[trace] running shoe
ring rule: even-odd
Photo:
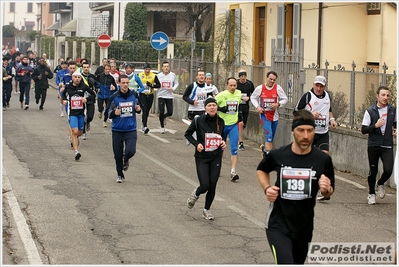
[[[369,205],[373,205],[376,204],[375,194],[369,194],[367,198],[368,199],[368,203]]]
[[[98,115],[98,118],[101,119],[102,119],[102,115],[101,111]]]
[[[261,144],[260,147],[260,148],[262,155],[262,159],[270,152],[265,149],[265,145]]]
[[[188,208],[191,209],[193,208],[195,204],[199,197],[198,197],[195,195],[196,191],[196,189],[194,189],[194,190],[190,196],[187,200]]]
[[[318,191],[317,200],[321,201],[326,200],[330,200],[330,197],[326,197],[322,195],[320,191]]]
[[[122,183],[123,181],[123,177],[119,176],[118,177],[116,181],[116,183]]]
[[[265,147],[262,143],[259,148],[260,148],[262,154],[262,158],[264,158],[265,154]]]
[[[3,109],[4,112],[6,110],[6,106],[4,106]]]
[[[86,133],[83,133],[82,135],[82,139],[85,140],[86,140],[86,136],[87,138]]]
[[[238,149],[242,151],[246,149],[245,148],[243,142],[240,142],[238,148]]]
[[[7,103],[6,107],[9,108],[10,108],[10,103]]]
[[[103,122],[103,126],[104,128],[107,127],[107,123],[105,122]]]
[[[129,167],[129,160],[125,160],[127,161],[124,161],[123,167],[123,171],[127,171]]]
[[[239,179],[239,177],[237,173],[236,172],[236,171],[232,172],[231,173],[231,181],[235,181]]]
[[[24,111],[25,110],[29,109],[29,105],[25,105]]]
[[[148,134],[149,130],[150,132],[149,128],[145,127],[144,134]]]
[[[203,218],[207,220],[214,220],[214,216],[211,214],[209,210],[204,209],[202,215]]]
[[[377,183],[377,191],[376,193],[379,198],[382,199],[385,197],[385,190],[384,185],[378,185]]]
[[[160,133],[163,134],[165,133],[165,128],[160,128]]]
[[[79,160],[81,156],[82,155],[78,152],[80,151],[75,151],[75,160]]]

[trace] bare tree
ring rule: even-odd
[[[179,3],[179,5],[185,9],[185,12],[162,12],[162,16],[165,21],[169,19],[175,19],[186,24],[185,31],[185,35],[190,35],[190,33],[193,29],[194,25],[194,22],[196,22],[196,41],[201,42],[207,42],[211,39],[213,30],[214,13],[214,9],[215,3],[210,3],[205,2],[203,3]]]

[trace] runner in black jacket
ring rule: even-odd
[[[213,220],[214,217],[209,210],[214,199],[216,190],[216,186],[220,173],[222,162],[222,155],[226,145],[221,136],[224,128],[224,121],[217,114],[217,105],[214,98],[208,98],[204,103],[206,113],[194,119],[186,131],[185,136],[188,141],[196,147],[195,154],[195,158],[197,173],[200,184],[200,186],[193,191],[191,195],[187,200],[188,208],[192,209],[200,194],[207,193],[202,217],[208,220]],[[195,131],[197,134],[197,140],[192,136]]]

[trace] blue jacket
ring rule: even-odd
[[[97,78],[97,80],[99,88],[99,90],[97,96],[100,99],[109,99],[114,92],[115,92],[118,87],[113,76],[109,74],[107,75],[106,76],[104,72],[98,75]],[[111,86],[112,84],[115,88],[115,90],[111,90]]]
[[[17,68],[16,71],[16,76],[18,81],[24,83],[30,83],[31,81],[31,76],[33,72],[33,68],[29,65],[20,64]],[[24,73],[24,75],[23,76],[20,74]]]
[[[129,90],[125,95],[118,91],[112,95],[109,101],[105,112],[108,112],[110,120],[112,118],[112,131],[122,132],[126,132],[135,131],[137,128],[137,124],[136,113],[141,113],[141,109],[139,112],[136,112],[135,107],[137,102],[142,108],[142,105],[138,96],[138,95],[135,91]],[[115,111],[116,107],[120,109],[122,113],[119,115],[115,115]]]
[[[68,69],[62,70],[62,69],[58,71],[57,70],[56,77],[56,85],[58,86],[60,82],[63,82],[63,77],[67,74],[69,74],[69,70]]]

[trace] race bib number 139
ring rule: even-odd
[[[285,199],[294,200],[301,200],[311,198],[311,175],[312,173],[311,169],[289,168],[282,168],[280,174],[280,190],[281,198]]]

